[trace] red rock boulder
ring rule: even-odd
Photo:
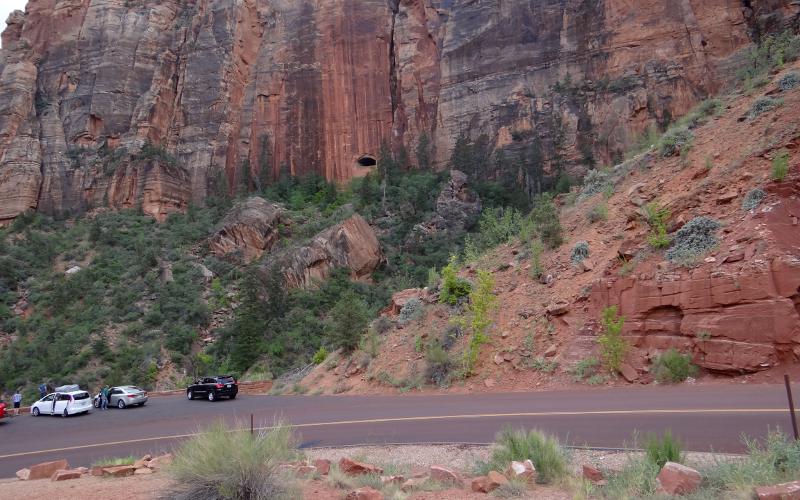
[[[51,481],[61,481],[73,479],[78,479],[82,477],[82,473],[77,470],[58,470],[53,473],[51,477]]]
[[[754,493],[758,500],[800,500],[800,481],[793,481],[772,486],[754,487]]]
[[[339,460],[339,469],[344,473],[349,475],[376,474],[382,474],[383,469],[373,465],[359,462],[344,457]]]
[[[701,482],[701,475],[696,470],[678,463],[671,462],[667,462],[657,476],[657,493],[661,493],[669,495],[683,495],[692,493],[697,490]]]
[[[437,465],[434,465],[430,467],[429,473],[432,480],[445,484],[450,484],[462,487],[463,485],[463,480],[457,472],[449,468]]]
[[[34,465],[29,468],[29,472],[27,476],[27,480],[34,480],[47,479],[51,478],[56,471],[70,469],[67,460],[58,460],[56,461],[46,462]]]

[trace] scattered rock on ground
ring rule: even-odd
[[[695,469],[673,462],[667,462],[657,477],[657,492],[669,495],[683,495],[692,493],[699,487],[701,480],[701,475]]]
[[[519,461],[512,461],[509,467],[508,473],[509,477],[522,479],[531,484],[535,482],[538,474],[532,461],[528,459],[521,462]]]
[[[326,475],[329,473],[331,465],[331,461],[327,459],[314,459],[314,465],[319,473],[322,475]]]
[[[758,500],[800,500],[800,481],[791,481],[793,482],[784,483],[772,486],[763,486],[754,488],[754,493]]]
[[[363,487],[349,493],[346,498],[346,500],[383,500],[385,496],[381,492],[370,487]]]
[[[67,460],[62,460],[53,461],[40,463],[29,467],[29,470],[27,474],[26,480],[32,480],[49,479],[56,471],[70,469]],[[20,472],[24,471],[25,469],[17,473],[17,477],[20,477]]]
[[[459,474],[455,471],[446,467],[438,465],[432,465],[430,468],[430,476],[432,480],[447,484],[453,484],[463,486],[463,481]]]
[[[343,457],[339,462],[339,469],[346,474],[350,475],[373,474],[381,474],[384,470],[374,465],[359,462]]]
[[[605,481],[605,477],[603,473],[598,469],[592,466],[584,464],[582,467],[582,473],[584,478],[595,484],[597,484]]]
[[[51,481],[61,481],[81,478],[82,475],[80,471],[76,470],[58,470],[53,473],[51,477]]]

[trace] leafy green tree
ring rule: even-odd
[[[346,352],[352,352],[358,347],[361,337],[367,329],[370,317],[369,308],[354,292],[350,291],[345,293],[331,310],[326,329],[327,334],[332,343]]]
[[[494,294],[494,279],[490,271],[478,270],[477,283],[470,293],[470,302],[466,309],[465,315],[460,320],[462,327],[468,328],[471,334],[468,346],[464,354],[464,363],[463,374],[468,376],[473,374],[481,345],[488,343],[488,328],[493,323],[492,314],[497,307],[497,298]]]
[[[628,343],[622,336],[622,331],[625,321],[625,317],[618,314],[617,306],[610,306],[603,310],[602,316],[603,332],[598,338],[598,344],[600,345],[601,355],[604,366],[609,370],[615,372],[619,371],[628,348]]]

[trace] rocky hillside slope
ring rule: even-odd
[[[459,136],[484,137],[488,145],[519,150],[532,143],[542,146],[549,169],[584,169],[595,161],[616,158],[651,124],[666,124],[724,85],[734,53],[763,35],[797,23],[799,6],[790,0],[638,1],[454,0],[30,0],[25,12],[11,13],[0,53],[0,224],[33,207],[48,214],[74,213],[98,206],[137,207],[160,220],[194,202],[203,202],[211,190],[231,190],[242,183],[259,186],[287,171],[297,175],[314,172],[338,183],[363,174],[375,165],[383,140],[408,151],[407,161],[444,163]]]
[[[366,347],[351,357],[336,355],[316,368],[295,390],[314,388],[328,392],[376,392],[431,387],[439,380],[451,391],[526,390],[583,383],[600,384],[650,383],[654,380],[655,359],[672,347],[685,354],[699,367],[701,380],[743,375],[742,380],[768,380],[772,372],[796,371],[800,348],[800,157],[797,153],[800,140],[800,65],[770,74],[765,86],[745,93],[737,92],[702,105],[670,130],[687,134],[678,151],[668,139],[676,135],[670,132],[649,150],[587,179],[583,186],[559,197],[565,244],[540,256],[541,278],[532,275],[536,268],[530,245],[515,238],[487,252],[461,269],[460,275],[475,282],[478,269],[491,270],[499,306],[491,317],[488,344],[481,346],[473,377],[447,379],[447,372],[457,372],[470,336],[452,325],[464,312],[463,307],[438,303],[438,289],[411,289],[396,294],[387,310],[377,350]],[[609,378],[598,364],[602,312],[611,305],[626,319],[622,332],[629,345],[619,378]],[[665,244],[653,238],[659,233],[652,213],[661,207]],[[430,353],[442,345],[450,359]]]

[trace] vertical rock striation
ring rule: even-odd
[[[648,126],[666,123],[724,85],[735,53],[759,36],[797,24],[799,6],[788,0],[604,0],[593,2],[550,0],[153,0],[31,0],[25,11],[11,14],[0,51],[0,222],[6,222],[30,207],[53,214],[80,211],[99,205],[126,206],[139,204],[160,215],[206,198],[210,191],[264,184],[284,172],[300,175],[316,173],[339,183],[367,172],[383,141],[413,153],[421,136],[429,138],[434,164],[444,164],[458,135],[487,136],[492,147],[509,147],[520,138],[540,137],[549,156],[558,154],[578,169],[592,158],[613,159]],[[155,146],[176,160],[145,180],[139,164]],[[135,191],[135,200],[122,185],[150,185]]]

